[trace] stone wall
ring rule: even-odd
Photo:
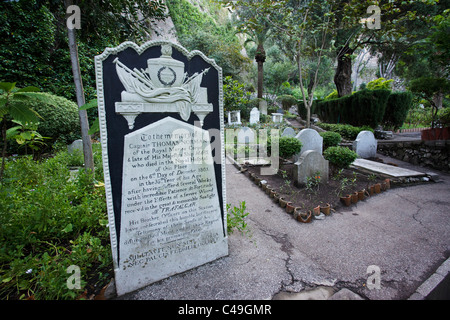
[[[446,172],[450,172],[450,140],[435,140],[433,141],[419,141],[397,142],[383,142],[379,141],[377,152],[387,156],[408,162],[415,165],[419,165],[424,167],[428,167]]]

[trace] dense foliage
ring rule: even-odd
[[[316,111],[321,119],[326,122],[335,123],[345,123],[357,126],[364,126],[366,125],[374,128],[381,124],[384,116],[387,102],[391,91],[383,89],[373,90],[364,89],[351,95],[336,99],[327,100],[321,101],[316,104]]]
[[[342,169],[343,168],[347,168],[356,160],[357,156],[356,152],[353,151],[346,147],[336,146],[334,147],[330,147],[325,150],[323,154],[324,158],[329,161],[338,168]]]
[[[86,290],[92,292],[103,287],[112,275],[112,262],[107,223],[105,194],[103,187],[94,185],[90,175],[81,170],[72,175],[67,167],[73,162],[73,158],[64,150],[52,158],[42,162],[36,162],[27,157],[11,158],[7,163],[5,174],[0,192],[0,299],[74,299]],[[66,269],[73,264],[81,268],[81,290],[69,289],[66,282],[69,276]],[[96,147],[96,164],[101,167],[101,153]]]

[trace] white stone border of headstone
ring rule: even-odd
[[[224,106],[223,89],[222,85],[223,81],[222,67],[218,66],[214,59],[209,58],[199,51],[195,50],[190,52],[179,44],[168,41],[148,41],[140,46],[134,42],[128,41],[122,43],[118,46],[113,48],[107,47],[102,54],[95,56],[95,68],[97,88],[98,111],[100,132],[100,140],[102,147],[102,153],[103,161],[105,190],[110,233],[110,237],[113,261],[113,266],[116,271],[119,266],[118,261],[118,248],[117,229],[115,223],[115,215],[114,211],[110,171],[109,167],[108,148],[104,89],[103,68],[103,62],[112,55],[116,55],[121,52],[127,49],[133,49],[140,55],[152,46],[160,46],[169,44],[174,48],[180,52],[189,60],[196,56],[200,56],[205,61],[217,70],[219,77],[219,107],[221,148],[222,174],[222,188],[223,210],[224,214],[223,223],[226,229],[227,222],[226,197],[226,165],[224,135],[225,131],[224,124]]]

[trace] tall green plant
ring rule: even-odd
[[[24,102],[30,99],[39,99],[51,104],[51,102],[47,100],[45,96],[36,94],[39,89],[35,87],[16,88],[16,83],[0,82],[0,106],[0,119],[2,134],[3,145],[2,152],[2,162],[0,170],[0,182],[2,181],[5,164],[7,145],[7,131],[8,121],[15,120],[24,123],[30,122],[34,123],[38,122],[39,114],[27,106]]]

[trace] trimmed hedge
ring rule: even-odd
[[[328,100],[317,102],[315,111],[319,116],[322,121],[330,123],[343,123],[350,124],[354,126],[362,126],[366,125],[374,128],[378,126],[383,120],[389,95],[392,93],[388,90],[372,90],[364,89],[351,95],[336,99]]]
[[[405,120],[412,105],[413,96],[411,92],[394,92],[389,96],[383,120],[383,124],[395,130],[401,127]]]
[[[54,95],[49,93],[38,93],[36,94],[44,95],[53,102],[53,105],[45,103],[39,100],[30,100],[25,102],[29,107],[37,112],[43,119],[41,119],[37,130],[42,136],[51,138],[55,140],[59,139],[68,144],[79,138],[81,133],[78,110],[77,104],[63,97]]]

